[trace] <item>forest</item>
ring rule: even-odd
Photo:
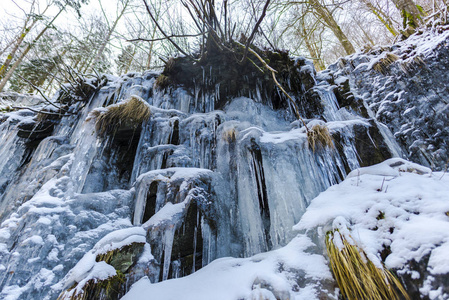
[[[406,38],[420,25],[439,18],[438,14],[447,8],[444,0],[388,0],[318,0],[296,1],[275,0],[265,1],[243,0],[239,1],[191,0],[175,1],[151,0],[120,0],[114,1],[90,0],[65,1],[57,0],[5,0],[2,6],[0,25],[0,91],[8,90],[21,93],[50,94],[65,84],[87,76],[97,76],[102,73],[119,75],[163,67],[170,57],[200,52],[212,29],[221,44],[240,41],[247,46],[253,44],[260,48],[288,51],[290,56],[303,56],[312,60],[317,70],[321,70],[341,57],[360,51],[368,51],[375,46],[384,45]]]

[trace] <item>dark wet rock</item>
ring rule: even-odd
[[[385,141],[378,128],[374,120],[369,120],[370,127],[356,124],[353,128],[355,139],[355,145],[358,155],[359,162],[361,167],[370,166],[381,162],[387,159],[392,157],[389,149],[385,142]]]
[[[104,261],[114,267],[118,271],[122,273],[127,273],[130,268],[136,263],[138,258],[143,251],[144,245],[143,243],[132,243],[131,245],[127,245],[118,249],[109,252],[105,254],[99,255],[97,256],[96,261]]]
[[[431,274],[427,268],[428,262],[431,254],[427,254],[420,259],[420,261],[413,260],[409,261],[401,272],[397,274],[400,280],[401,280],[411,299],[421,299],[425,300],[436,299],[440,299],[429,295],[428,291],[433,290],[438,290],[440,295],[449,294],[449,274]]]

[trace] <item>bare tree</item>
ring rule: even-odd
[[[375,15],[394,37],[398,35],[399,33],[398,31],[395,27],[392,20],[389,15],[380,8],[380,7],[369,0],[360,0],[366,7],[369,11]]]
[[[45,25],[45,26],[39,33],[27,46],[10,68],[6,73],[0,83],[0,92],[2,91],[6,84],[9,80],[14,72],[21,63],[24,58],[32,48],[34,45],[45,33],[51,27],[54,22],[62,12],[65,8],[61,8],[58,13],[54,16],[50,22]]]
[[[115,32],[117,25],[129,7],[130,4],[132,0],[122,0],[118,1],[117,6],[117,15],[112,25],[110,25],[107,17],[104,10],[101,0],[98,0],[98,1],[109,28],[107,35],[104,40],[102,44],[100,46],[96,54],[94,59],[90,65],[88,70],[92,70],[97,65],[103,54],[107,45],[110,41],[113,33]]]
[[[46,12],[51,5],[46,6],[42,13],[35,13],[36,5],[36,0],[32,0],[30,7],[29,12],[26,12],[21,8],[25,15],[24,23],[22,28],[18,36],[12,41],[11,46],[14,45],[2,66],[0,68],[0,79],[3,77],[18,51],[20,46],[21,46],[29,32],[30,32]]]
[[[403,20],[403,28],[405,29],[408,27],[414,29],[422,24],[422,17],[424,16],[424,12],[418,8],[418,6],[411,0],[391,0],[396,6],[401,13]],[[410,32],[406,32],[404,36],[408,36]],[[412,30],[410,33],[414,31]]]
[[[348,38],[334,18],[331,10],[326,5],[322,3],[318,0],[308,0],[313,9],[316,15],[321,18],[323,22],[327,25],[334,34],[341,44],[345,50],[347,55],[354,53],[355,51],[354,47]]]

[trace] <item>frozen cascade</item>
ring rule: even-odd
[[[254,98],[236,97],[215,111],[216,103],[224,101],[220,84],[213,85],[213,69],[204,70],[204,85],[195,84],[194,90],[189,92],[180,87],[167,90],[154,88],[156,73],[132,74],[119,78],[111,78],[87,99],[83,106],[79,103],[71,110],[77,114],[62,117],[51,134],[40,142],[14,183],[4,182],[7,199],[21,199],[17,212],[5,215],[0,230],[0,268],[7,268],[0,277],[1,297],[20,294],[20,299],[56,299],[66,283],[64,275],[105,235],[119,229],[137,226],[147,230],[146,242],[151,246],[151,253],[131,267],[127,274],[127,285],[121,293],[140,277],[147,276],[153,282],[186,276],[217,259],[224,256],[245,257],[284,246],[296,235],[291,229],[300,219],[311,200],[327,187],[341,181],[349,171],[360,166],[360,159],[355,146],[357,125],[363,130],[371,126],[367,121],[337,106],[332,88],[323,83],[316,88],[324,108],[324,119],[332,133],[339,136],[337,150],[325,149],[316,152],[308,147],[306,132],[287,110],[273,108],[273,103],[262,103],[267,96],[260,81],[256,83],[256,90],[248,92]],[[140,97],[150,104],[151,118],[130,136],[120,133],[106,137],[97,135],[92,110],[100,109],[127,99],[133,95]],[[0,154],[0,175],[11,174],[19,168],[26,150],[24,138],[20,138],[15,124],[4,122],[0,126],[3,144]],[[309,120],[309,127],[324,121]],[[210,86],[213,92],[206,92],[205,86]],[[2,205],[10,205],[3,198]]]
[[[7,122],[0,125],[0,130],[2,145],[0,155],[0,209],[3,213],[7,208],[9,200],[4,197],[5,191],[8,187],[8,185],[13,178],[15,172],[21,164],[21,161],[26,149],[23,143],[17,135],[18,131],[17,129],[10,130]]]
[[[81,193],[89,171],[99,145],[97,145],[97,137],[95,133],[95,124],[93,119],[89,121],[84,123],[82,129],[80,133],[81,138],[79,139],[78,143],[75,148],[75,151],[73,155],[71,171],[69,176],[72,180],[73,184],[73,191],[71,195],[75,193]]]

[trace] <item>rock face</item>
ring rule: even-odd
[[[438,170],[444,169],[448,162],[449,138],[449,104],[447,96],[448,88],[447,83],[449,78],[448,65],[449,50],[447,46],[449,34],[446,27],[440,27],[434,30],[415,35],[403,42],[389,47],[381,47],[375,48],[365,53],[358,53],[340,60],[323,73],[328,75],[331,82],[338,86],[334,91],[341,107],[348,107],[367,117],[366,107],[373,112],[372,117],[388,126],[407,158]],[[365,108],[361,105],[365,101]],[[389,57],[390,61],[385,60]]]
[[[336,297],[335,287],[318,240],[297,234],[291,228],[300,221],[312,199],[329,187],[342,181],[351,170],[381,162],[393,156],[404,156],[421,161],[426,157],[435,157],[434,166],[442,168],[447,143],[444,139],[446,119],[432,121],[432,126],[416,122],[412,125],[435,138],[433,144],[420,152],[411,151],[418,140],[412,136],[404,141],[398,133],[412,122],[386,118],[400,113],[401,108],[386,110],[388,97],[387,86],[392,77],[385,73],[374,73],[367,58],[381,59],[382,54],[355,55],[346,59],[344,65],[334,65],[327,71],[317,74],[305,59],[291,60],[286,53],[264,53],[277,66],[279,79],[291,95],[310,129],[315,125],[327,126],[333,137],[335,147],[315,150],[308,146],[306,128],[296,119],[292,108],[274,84],[262,75],[249,70],[239,75],[237,66],[225,66],[213,55],[199,66],[193,66],[180,58],[161,73],[129,74],[120,78],[104,77],[91,84],[79,82],[73,94],[59,93],[53,98],[65,106],[66,113],[57,118],[38,118],[33,111],[11,112],[2,115],[0,126],[0,204],[2,225],[0,231],[0,297],[17,297],[23,299],[69,299],[82,295],[93,298],[108,299],[110,285],[119,290],[114,297],[124,295],[133,283],[143,278],[154,283],[197,274],[198,270],[210,264],[237,272],[242,270],[251,275],[241,286],[249,293],[235,298],[289,299],[295,297],[327,299]],[[148,118],[129,121],[114,117],[117,121],[108,134],[96,125],[97,118],[114,107],[122,107],[129,98],[144,103],[152,115]],[[415,106],[420,118],[430,118],[425,113],[431,106],[414,99],[409,91],[396,94]],[[374,91],[373,84],[356,82],[355,78],[362,75],[385,84],[384,90]],[[416,74],[409,80],[399,76],[410,90]],[[448,107],[438,102],[435,107],[443,115]],[[430,69],[433,55],[422,59]],[[258,269],[258,273],[246,272],[254,266],[265,266]],[[215,260],[228,256],[236,257],[235,261]],[[434,47],[432,51],[445,53],[446,49]],[[41,104],[32,110],[49,109]],[[406,44],[395,48],[399,54]],[[313,260],[313,266],[303,262]],[[404,116],[413,108],[407,107]]]

